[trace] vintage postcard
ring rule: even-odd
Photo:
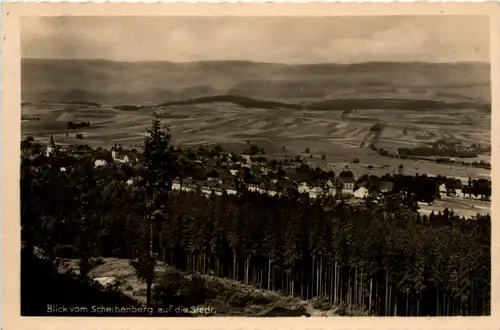
[[[16,329],[252,328],[455,329],[494,329],[498,324],[498,269],[491,260],[498,260],[498,239],[491,221],[499,197],[492,184],[499,125],[492,110],[499,105],[500,60],[499,5],[494,3],[329,4],[325,3],[281,4],[159,4],[34,3],[2,5],[2,240],[4,329]]]

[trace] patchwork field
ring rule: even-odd
[[[294,157],[298,155],[309,157],[312,165],[331,169],[338,172],[347,165],[356,174],[372,173],[380,175],[397,171],[401,163],[406,174],[423,173],[449,175],[466,179],[470,177],[489,177],[489,170],[460,166],[453,166],[422,161],[395,159],[381,156],[368,148],[359,148],[375,122],[383,122],[386,127],[382,132],[376,147],[394,151],[401,147],[416,146],[421,143],[443,139],[455,139],[468,143],[490,144],[489,114],[478,120],[473,110],[447,110],[435,115],[427,112],[400,110],[359,110],[346,115],[339,111],[316,111],[281,109],[249,109],[226,103],[204,104],[178,105],[167,107],[149,107],[134,111],[117,110],[110,106],[95,107],[73,105],[49,104],[23,106],[22,114],[27,117],[36,116],[41,120],[31,120],[22,122],[22,136],[33,136],[36,140],[47,141],[51,132],[59,144],[87,144],[93,146],[109,147],[115,143],[129,148],[142,146],[144,134],[151,121],[154,111],[159,114],[163,123],[170,127],[174,144],[184,146],[220,144],[229,149],[241,152],[249,142],[259,145],[270,156],[280,158]],[[76,122],[91,122],[90,128],[68,129],[65,123],[70,120]],[[475,125],[462,125],[459,130],[446,122],[454,120],[476,120]],[[76,133],[83,133],[84,139],[76,139]],[[434,124],[421,124],[422,118]],[[349,164],[357,157],[359,164]],[[482,156],[482,160],[488,160],[488,156]]]

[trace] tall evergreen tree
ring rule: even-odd
[[[145,225],[142,226],[142,234],[141,238],[142,244],[139,244],[138,258],[132,264],[136,269],[138,277],[142,279],[146,282],[147,290],[147,304],[151,306],[152,290],[152,286],[155,275],[154,269],[155,265],[155,254],[153,250],[154,231],[155,227],[160,228],[160,221],[166,214],[166,208],[169,192],[173,178],[177,175],[177,164],[176,159],[171,150],[170,145],[171,137],[168,128],[162,126],[157,116],[152,122],[152,126],[148,129],[144,144],[144,148],[140,162],[141,171],[144,178],[143,185],[144,205],[137,210],[144,216]]]

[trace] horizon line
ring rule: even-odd
[[[420,63],[429,64],[464,64],[466,63],[483,64],[491,65],[491,61],[476,61],[472,60],[452,61],[445,61],[443,62],[415,60],[411,61],[400,61],[380,60],[352,62],[299,62],[295,63],[275,62],[258,61],[239,59],[206,60],[184,61],[158,60],[149,60],[127,61],[113,60],[102,58],[51,58],[21,57],[21,60],[38,60],[42,61],[46,60],[59,61],[96,61],[120,63],[164,63],[181,64],[204,63],[231,62],[235,62],[259,64],[294,66],[299,65],[322,65],[326,64],[337,65],[353,65],[375,63],[411,64],[416,64]]]

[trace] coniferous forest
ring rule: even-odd
[[[173,178],[182,174],[182,167],[171,150],[169,132],[154,121],[144,144],[139,164],[133,169],[122,163],[96,167],[91,156],[76,159],[66,155],[46,157],[23,157],[21,165],[21,212],[23,245],[42,248],[49,258],[79,258],[82,275],[93,257],[111,257],[137,260],[135,267],[148,284],[148,300],[151,296],[151,263],[162,261],[180,270],[236,279],[241,282],[305,299],[320,298],[333,305],[344,303],[362,308],[375,316],[415,316],[490,315],[491,251],[491,220],[489,215],[464,219],[447,210],[428,216],[419,215],[415,202],[403,194],[389,194],[379,202],[368,199],[356,206],[341,201],[328,209],[320,201],[312,202],[293,194],[280,197],[272,197],[240,190],[240,196],[205,196],[200,192],[172,192],[170,188]],[[130,170],[139,173],[143,180],[134,184],[127,184],[123,179],[130,176]]]

